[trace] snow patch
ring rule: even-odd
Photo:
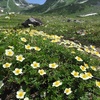
[[[20,6],[20,4],[16,3],[15,4],[16,6]]]
[[[82,4],[88,1],[89,0],[83,0],[85,1],[78,2],[78,4]]]
[[[80,17],[84,17],[96,15],[99,13],[88,13],[90,14],[80,15]]]

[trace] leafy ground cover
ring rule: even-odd
[[[69,16],[63,16],[57,15],[59,16],[55,15],[57,16],[51,15],[33,15],[35,16],[31,15],[30,16],[28,15],[19,15],[11,16],[13,15],[7,16],[7,15],[5,16],[1,16],[0,19],[0,27],[3,28],[7,28],[11,27],[12,28],[18,26],[28,18],[30,18],[32,16],[38,18],[42,20],[44,24],[42,26],[38,27],[34,27],[34,29],[41,31],[41,30],[49,34],[52,34],[63,35],[65,39],[72,39],[77,40],[83,44],[86,45],[91,45],[91,44],[96,46],[99,47],[100,40],[99,36],[100,38],[100,27],[99,29],[100,23],[100,15],[96,16],[94,16],[83,18],[73,16],[67,15]],[[68,19],[75,20],[77,21],[75,22],[76,21],[67,22]],[[10,20],[9,18],[10,16]],[[82,31],[84,32],[81,32]]]
[[[14,100],[21,99],[25,100],[29,98],[29,100],[34,100],[32,99],[39,100],[64,100],[88,100],[90,99],[95,100],[99,100],[100,94],[100,77],[99,79],[100,73],[100,54],[95,47],[95,46],[92,45],[87,36],[90,35],[90,36],[99,33],[99,29],[97,30],[99,24],[97,21],[96,23],[97,28],[95,26],[93,31],[91,28],[91,25],[86,27],[85,25],[79,26],[78,23],[70,22],[71,23],[66,22],[67,18],[60,17],[56,16],[51,17],[47,16],[46,17],[42,16],[43,17],[37,16],[42,19],[43,19],[44,23],[44,25],[40,27],[33,27],[26,29],[20,28],[15,26],[26,18],[30,17],[28,16],[20,15],[20,17],[16,16],[11,16],[12,19],[7,19],[6,20],[4,16],[1,17],[0,21],[4,20],[6,24],[1,23],[0,38],[0,92],[0,98],[3,100],[8,100],[12,99]],[[88,31],[87,32],[84,36],[75,33],[82,28],[81,27]],[[85,36],[87,37],[89,45],[85,44],[88,42],[83,41],[81,44],[80,40],[84,37],[85,40]],[[74,36],[75,40],[77,39],[79,40],[76,44],[76,41],[68,40]],[[98,46],[98,43],[93,39],[95,42],[96,46]],[[63,19],[66,19],[63,24]],[[73,28],[77,26],[79,28]],[[91,34],[92,35],[88,34],[89,31]],[[19,20],[16,18],[20,18],[21,19]],[[59,24],[60,20],[62,23]],[[96,39],[98,39],[99,40],[97,35]],[[88,29],[90,26],[90,30]],[[90,21],[92,20],[87,20]]]

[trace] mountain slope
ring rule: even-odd
[[[65,14],[68,13],[66,14],[79,13],[84,13],[95,12],[100,13],[100,9],[99,11],[100,7],[100,0],[47,0],[45,3],[45,4],[38,6],[28,10],[27,12],[31,12],[46,13],[52,13]]]
[[[92,13],[100,13],[100,0],[46,0],[46,1],[43,5],[31,4],[28,3],[24,0],[0,0],[0,8],[1,8],[6,12],[10,12],[12,11],[17,12],[32,13],[46,13],[61,14],[73,14],[78,13],[76,14]]]
[[[76,0],[69,0],[71,1],[67,0],[68,1],[64,0],[57,0],[51,4],[47,9],[45,12],[47,12],[56,8],[56,9],[61,7],[66,6],[74,2]],[[47,3],[46,1],[45,5],[49,5],[49,2],[48,4],[49,1],[51,2],[50,0],[48,0],[50,1],[47,0]]]
[[[13,11],[18,12],[22,10],[28,9],[34,6],[35,5],[27,3],[25,0],[0,0],[0,8],[4,10],[4,12],[8,12],[11,11],[9,12]]]
[[[34,8],[29,10],[29,12],[34,12],[32,11],[37,12],[48,12],[48,11],[56,9],[60,7],[66,6],[76,1],[74,0],[46,0],[46,2],[42,5],[35,7]]]
[[[75,1],[70,4],[66,6],[62,6],[61,8],[61,6],[58,8],[52,9],[54,10],[49,10],[48,13],[52,13],[65,14],[63,13],[71,14],[80,13],[78,14],[91,13],[100,13],[100,1],[98,0],[93,1],[95,0],[86,0],[88,1],[84,0],[84,3],[82,3],[83,0],[80,1],[76,1],[75,3]]]

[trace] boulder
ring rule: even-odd
[[[71,19],[67,19],[67,22],[71,22],[72,20]]]
[[[41,26],[43,24],[41,20],[36,18],[30,17],[32,18],[27,19],[26,21],[21,24],[22,26],[26,27],[30,27],[32,24],[35,28],[37,26]]]

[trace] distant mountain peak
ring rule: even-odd
[[[26,9],[34,7],[34,5],[33,4],[29,4],[29,3],[25,1],[27,0],[0,0],[0,8],[4,9],[5,12],[13,11],[17,12],[15,11],[20,11]]]

